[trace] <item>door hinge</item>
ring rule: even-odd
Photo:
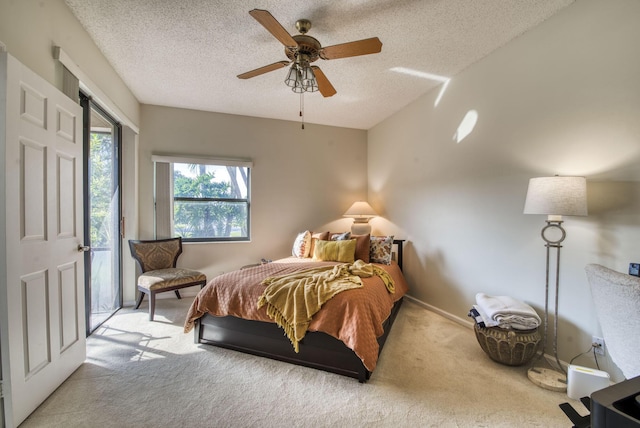
[[[0,380],[0,399],[3,398],[4,398],[3,386],[4,382],[3,380]]]
[[[120,235],[123,240],[125,236],[125,219],[123,216],[120,221]]]

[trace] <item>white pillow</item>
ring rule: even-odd
[[[299,258],[308,258],[310,253],[311,244],[311,240],[312,236],[310,231],[307,230],[298,234],[294,242],[292,250],[292,255]]]

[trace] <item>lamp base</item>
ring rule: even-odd
[[[553,369],[541,368],[534,367],[528,370],[528,379],[538,386],[548,390],[559,392],[565,392],[567,389],[567,378],[563,373]]]
[[[362,223],[364,222],[354,222],[351,227],[351,233],[354,235],[363,235],[370,234],[372,229],[371,230],[371,226],[368,222]]]

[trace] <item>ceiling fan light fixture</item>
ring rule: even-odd
[[[306,91],[306,89],[304,85],[303,86],[302,74],[300,70],[297,66],[298,65],[295,65],[291,67],[294,69],[295,67],[295,76],[296,76],[294,84],[291,88],[294,93],[302,93]]]
[[[297,58],[290,68],[285,79],[285,84],[291,88],[294,93],[310,92],[314,92],[318,90],[318,87],[314,72],[310,66],[308,60],[303,55],[302,57]]]
[[[295,93],[302,93],[306,91],[306,89],[301,85],[303,84],[296,84],[296,86],[292,87],[292,91]]]
[[[318,86],[315,77],[315,75],[311,67],[307,63],[303,68],[301,73],[302,77],[302,85],[306,92],[314,92],[318,90]]]
[[[301,80],[299,74],[298,69],[296,64],[295,64],[293,65],[292,65],[284,81],[286,85],[292,88],[295,88],[299,81]]]

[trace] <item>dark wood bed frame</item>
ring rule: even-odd
[[[358,379],[362,384],[370,378],[371,373],[366,369],[358,356],[340,340],[322,332],[307,332],[299,347],[299,353],[295,353],[289,339],[284,335],[283,330],[274,323],[241,319],[233,316],[218,317],[207,314],[197,321],[195,328],[195,339],[196,343],[208,344],[295,364],[322,370]],[[402,304],[403,299],[399,299],[393,307],[390,315],[384,323],[384,332],[378,339],[380,353]],[[403,240],[394,240],[397,264],[402,268],[402,250]]]

